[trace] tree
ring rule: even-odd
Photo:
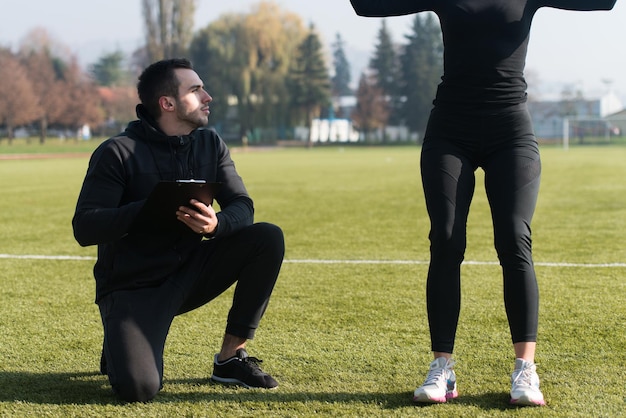
[[[334,96],[344,96],[352,94],[352,89],[350,88],[351,76],[351,69],[344,50],[344,42],[339,33],[337,33],[336,36],[335,41],[332,46],[333,48],[333,56],[334,74],[332,78],[332,92]]]
[[[188,46],[193,36],[194,17],[196,0],[142,0],[142,7],[146,36],[146,57],[148,61],[143,66],[158,60],[177,57],[186,55]]]
[[[123,68],[124,57],[124,53],[118,50],[114,52],[105,54],[99,58],[97,62],[91,65],[90,72],[97,83],[102,86],[113,86],[128,85],[130,78],[130,73]]]
[[[219,127],[227,120],[229,97],[235,96],[240,75],[243,70],[243,55],[240,47],[242,43],[242,32],[244,16],[240,15],[225,15],[197,33],[191,43],[189,55],[196,71],[203,80],[207,90],[213,99],[210,118],[211,122]]]
[[[327,69],[322,50],[322,45],[312,23],[309,28],[309,34],[299,46],[294,64],[289,75],[289,84],[292,95],[292,99],[295,106],[303,111],[304,117],[304,121],[310,132],[311,124],[315,114],[319,114],[321,109],[329,104],[331,92],[329,73]],[[309,134],[308,146],[312,146],[311,136]]]
[[[299,16],[282,10],[275,4],[270,2],[263,2],[252,8],[250,13],[232,14],[224,15],[197,33],[191,44],[190,57],[197,72],[203,80],[214,100],[211,121],[224,129],[236,129],[239,138],[250,137],[253,141],[257,136],[258,127],[279,127],[287,124],[291,121],[290,96],[285,81],[298,45],[306,35],[306,31]]]
[[[388,31],[385,18],[383,19],[380,28],[374,54],[370,62],[369,67],[373,74],[376,85],[381,89],[384,99],[389,103],[387,107],[389,112],[388,119],[388,123],[399,123],[396,110],[399,106],[398,83],[398,65],[396,53],[389,31]],[[383,141],[387,136],[383,131]]]
[[[373,70],[376,77],[376,84],[388,95],[393,95],[395,92],[397,69],[396,56],[392,40],[386,24],[386,20],[383,18],[378,34],[377,42],[374,54],[370,61],[369,67]]]
[[[29,32],[20,44],[19,53],[20,59],[31,81],[33,89],[38,98],[39,108],[38,122],[39,128],[39,141],[42,145],[47,138],[48,126],[58,124],[63,116],[65,106],[66,94],[63,78],[67,68],[67,62],[74,59],[68,47],[57,41],[43,28],[35,28]]]
[[[81,70],[76,60],[73,60],[68,66],[63,75],[63,82],[62,87],[64,91],[62,107],[63,111],[58,121],[63,125],[72,129],[78,134],[83,125],[96,126],[103,122],[104,118],[103,110],[100,105],[100,99],[97,93],[97,88],[93,82]]]
[[[385,99],[383,90],[377,83],[375,75],[362,73],[357,91],[357,105],[352,115],[352,119],[356,128],[364,134],[366,141],[370,139],[370,134],[377,129],[383,128],[387,125],[389,114],[389,102]]]
[[[48,126],[58,122],[62,116],[64,99],[63,98],[65,94],[59,72],[63,66],[56,60],[52,57],[47,49],[39,49],[41,50],[20,51],[22,56],[21,60],[31,81],[34,90],[37,94],[39,103],[38,110],[39,140],[40,144],[45,143],[48,131]]]
[[[247,57],[244,61],[246,65],[242,74],[240,87],[242,87],[241,94],[238,98],[242,134],[256,139],[260,136],[255,131],[255,127],[280,127],[288,124],[291,116],[289,105],[290,93],[285,82],[294,59],[296,48],[307,33],[300,16],[283,10],[277,4],[270,2],[263,2],[253,8],[251,13],[246,15],[244,22],[244,34],[243,38]]]
[[[49,33],[44,27],[35,27],[34,29],[30,30],[24,38],[20,42],[19,49],[20,53],[28,53],[33,52],[38,53],[45,52],[50,57],[61,62],[69,62],[73,57],[70,47],[62,43],[49,34]]]
[[[126,124],[136,118],[135,110],[138,100],[136,89],[134,86],[115,86],[111,87],[101,87],[97,89],[101,100],[101,104],[104,114],[105,125],[101,133],[105,136],[113,135],[122,130]]]
[[[413,132],[417,132],[422,136],[424,132],[443,69],[443,46],[440,28],[432,14],[428,14],[424,17],[416,15],[413,21],[412,32],[406,38],[408,42],[405,46],[400,56],[401,78],[400,86],[403,93],[404,99],[401,103],[399,115],[407,127]]]
[[[15,128],[32,122],[36,120],[39,114],[39,105],[38,98],[33,89],[32,84],[23,66],[17,57],[8,50],[0,50],[0,96],[2,99],[0,102],[0,123],[6,127],[9,143],[12,143]]]

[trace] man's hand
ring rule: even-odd
[[[207,205],[195,199],[190,199],[190,206],[180,206],[176,214],[178,220],[182,222],[193,231],[196,233],[204,235],[210,235],[214,233],[217,227],[218,220],[216,216],[216,213],[211,205]]]

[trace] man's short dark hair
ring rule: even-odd
[[[171,96],[178,99],[178,94],[179,82],[175,74],[176,69],[193,69],[191,62],[184,58],[175,58],[156,62],[147,67],[139,77],[137,88],[138,94],[141,102],[146,108],[149,114],[156,119],[160,116],[159,98],[163,96]]]

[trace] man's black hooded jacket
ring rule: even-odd
[[[91,157],[72,222],[75,238],[81,246],[98,245],[98,258],[94,268],[96,283],[96,301],[113,290],[140,288],[158,284],[180,268],[203,239],[183,225],[177,231],[166,231],[155,224],[149,233],[130,232],[130,228],[148,196],[157,183],[162,180],[198,179],[222,183],[215,200],[219,203],[218,226],[214,236],[217,240],[253,223],[254,207],[241,178],[237,173],[226,144],[213,130],[199,128],[187,135],[174,137],[165,135],[148,115],[143,106],[139,105],[137,109],[138,120],[130,123],[124,132],[104,142],[96,149]]]

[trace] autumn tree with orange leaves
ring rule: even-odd
[[[385,97],[384,91],[378,86],[376,77],[372,75],[363,73],[360,79],[358,88],[356,93],[357,99],[357,105],[351,116],[356,128],[364,134],[366,141],[370,139],[372,133],[379,129],[383,129],[387,124],[390,112],[389,104]]]
[[[38,97],[39,105],[38,110],[39,142],[43,144],[47,138],[49,125],[59,122],[64,111],[64,91],[62,81],[55,71],[53,60],[47,49],[42,49],[38,51],[32,50],[28,52],[22,50],[22,62],[32,86]]]
[[[17,58],[9,50],[0,50],[0,98],[0,124],[5,126],[9,143],[13,142],[15,128],[26,124],[36,120],[40,112],[39,100],[34,90],[31,82],[24,67]]]

